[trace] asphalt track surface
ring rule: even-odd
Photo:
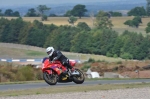
[[[27,89],[42,88],[46,88],[50,87],[49,88],[53,87],[57,87],[62,86],[60,87],[65,86],[63,87],[68,86],[80,86],[91,85],[106,84],[122,84],[137,83],[150,83],[150,79],[137,79],[135,80],[98,80],[86,81],[82,84],[75,84],[74,82],[64,83],[58,83],[55,85],[49,85],[43,81],[42,83],[35,83],[19,84],[14,84],[4,85],[0,85],[0,91],[15,90],[22,90]]]

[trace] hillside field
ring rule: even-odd
[[[124,25],[124,22],[128,20],[131,20],[135,17],[131,16],[129,17],[111,17],[110,20],[111,20],[113,25],[114,25],[113,28],[115,30],[120,33],[121,33],[125,30],[133,31],[139,33],[143,33],[144,35],[146,34],[145,29],[147,27],[147,23],[150,22],[150,17],[148,17],[142,18],[142,22],[144,23],[140,24],[139,28],[132,28],[126,25]],[[43,24],[54,24],[59,26],[62,25],[70,25],[68,21],[69,18],[67,17],[48,17],[48,20],[46,21],[41,21],[41,18],[39,17],[23,17],[24,22],[25,21],[32,22],[35,20],[37,20],[43,22]],[[80,22],[86,22],[91,28],[94,27],[93,23],[95,19],[93,16],[93,18],[91,17],[82,17],[80,20],[79,17],[76,23],[75,21],[75,25],[79,24],[77,23]],[[17,17],[5,17],[9,19],[15,18]]]
[[[19,44],[5,43],[0,43],[0,58],[2,58],[6,59],[4,58],[8,59],[6,58],[13,59],[24,59],[29,58],[27,59],[41,58],[41,59],[45,57],[47,57],[47,55],[45,51],[45,48],[42,48],[34,46],[23,45]],[[121,61],[124,59],[118,58],[114,58],[108,57],[101,55],[85,54],[79,53],[63,52],[61,52],[65,55],[70,59],[74,59],[82,61],[86,61],[90,58],[92,58],[96,60],[106,61],[111,62]]]

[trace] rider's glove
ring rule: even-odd
[[[57,57],[55,57],[52,61],[58,60],[57,59]]]

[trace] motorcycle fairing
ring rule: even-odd
[[[50,67],[51,69],[55,71],[59,76],[62,72],[57,66],[54,65]]]

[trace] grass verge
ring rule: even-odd
[[[123,89],[134,88],[138,88],[149,87],[150,85],[150,83],[135,83],[133,84],[106,84],[100,85],[102,84],[94,85],[90,85],[86,86],[86,85],[81,86],[83,85],[73,86],[69,86],[63,87],[65,86],[59,87],[49,86],[46,88],[29,89],[23,90],[12,90],[4,91],[0,91],[0,97],[3,96],[13,96],[28,95],[46,94],[54,94],[58,93],[73,92],[86,92],[90,91],[105,90]],[[79,86],[81,87],[78,87]]]
[[[34,83],[40,83],[45,81],[43,80],[39,80],[35,81],[24,81],[12,82],[1,82],[0,85],[4,85],[15,84],[21,84]]]

